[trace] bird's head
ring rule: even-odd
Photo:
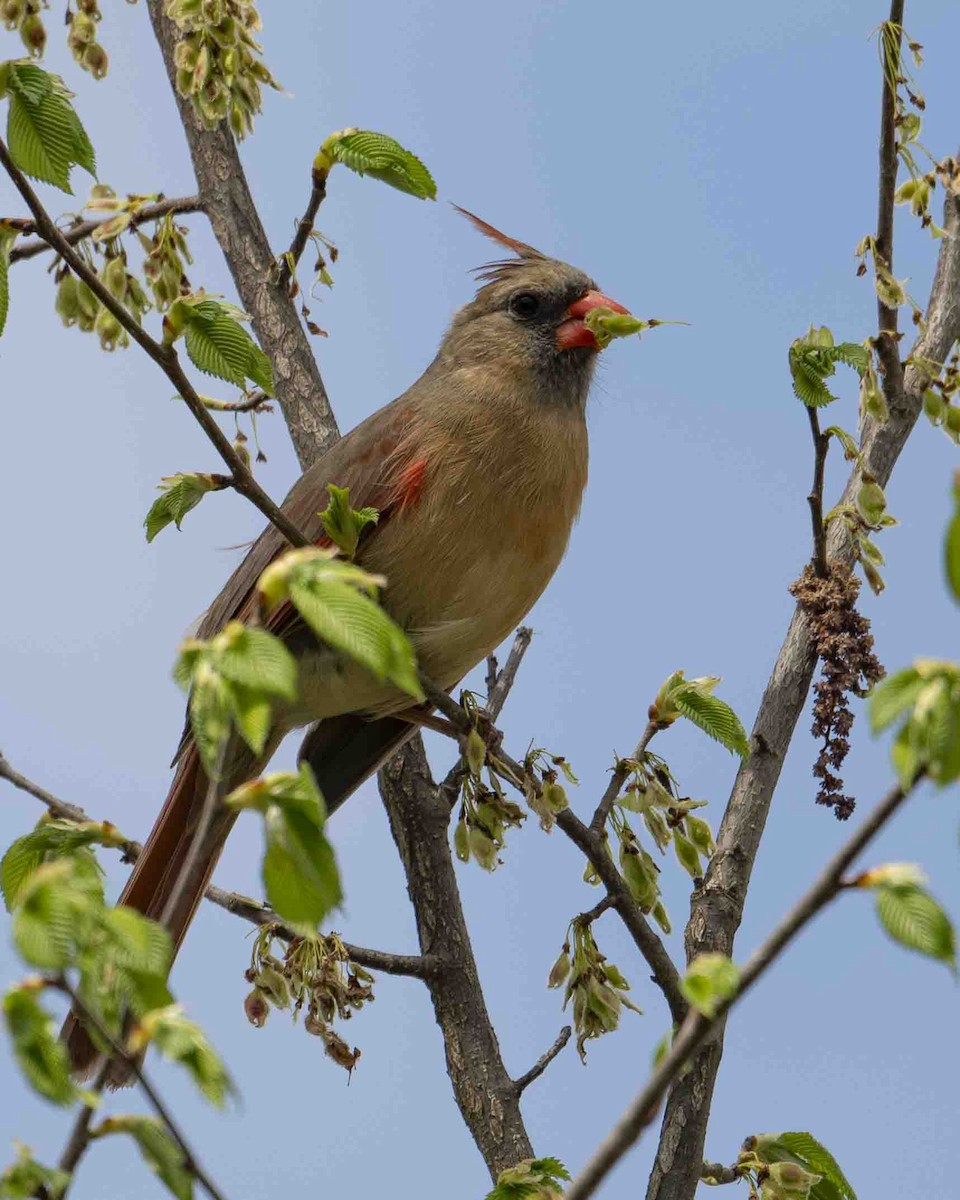
[[[481,268],[477,275],[484,282],[473,301],[456,314],[440,355],[463,366],[490,366],[506,372],[517,382],[528,382],[540,400],[570,405],[582,410],[600,345],[585,319],[592,310],[602,308],[625,314],[628,310],[602,293],[586,273],[505,235],[472,214],[459,209],[483,233],[516,255]]]

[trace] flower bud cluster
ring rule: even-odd
[[[252,35],[262,27],[259,13],[251,0],[166,0],[165,12],[176,24],[183,35],[175,51],[176,86],[180,96],[190,99],[205,128],[213,128],[227,118],[236,137],[242,138],[253,129],[253,117],[261,111],[263,84],[278,90],[280,86],[262,60],[262,48]]]

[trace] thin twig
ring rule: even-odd
[[[718,1005],[711,1018],[692,1010],[680,1028],[669,1051],[617,1124],[564,1194],[566,1200],[585,1200],[594,1194],[606,1176],[634,1144],[655,1117],[661,1102],[671,1084],[680,1074],[696,1050],[721,1027],[726,1013],[734,1007],[802,929],[841,892],[843,876],[849,866],[893,815],[913,789],[905,790],[898,786],[889,792],[762,945],[754,953],[741,971],[738,989],[734,995]]]
[[[223,1195],[209,1178],[180,1128],[159,1096],[144,1071],[138,1057],[129,1054],[126,1050],[109,1032],[96,1015],[82,1000],[66,978],[59,977],[49,981],[71,999],[74,1008],[84,1022],[108,1046],[110,1061],[121,1061],[134,1075],[156,1114],[180,1149],[186,1168],[213,1200],[224,1200]]]
[[[351,960],[362,966],[388,974],[426,979],[434,969],[436,962],[428,955],[409,955],[367,948],[347,942],[342,942]],[[273,910],[240,893],[232,892],[210,885],[205,892],[205,899],[235,916],[256,925],[274,925],[277,936],[288,941],[300,935],[285,926]],[[4,756],[0,753],[0,778],[5,778],[16,787],[40,800],[54,815],[77,824],[95,823],[82,808],[59,799],[13,769]],[[143,850],[142,844],[131,839],[124,839],[117,844],[125,861],[133,863]]]
[[[522,626],[517,629],[513,643],[504,667],[493,676],[492,687],[490,673],[487,677],[487,697],[485,708],[488,715],[494,720],[499,716],[516,679],[517,673],[533,637],[533,630],[526,626]],[[494,666],[497,660],[491,656]]]
[[[603,838],[567,808],[556,816],[556,824],[583,851],[614,901],[614,906],[653,973],[652,977],[665,996],[675,1024],[683,1020],[689,1007],[679,987],[679,975],[659,936],[646,920],[631,896],[628,886],[607,852]],[[529,789],[538,794],[541,788],[540,781],[528,770],[500,748],[488,756],[488,764],[503,778],[522,791]],[[468,733],[471,727],[470,717],[448,694],[431,680],[421,674],[420,683],[430,702],[441,711],[460,732]]]
[[[133,214],[127,228],[135,229],[141,225],[161,218],[169,213],[182,215],[203,212],[203,205],[198,195],[186,197],[164,199],[142,207]],[[87,238],[109,218],[103,216],[98,218],[79,222],[62,231],[64,239],[73,247]],[[14,247],[10,254],[10,262],[13,263],[34,257],[52,248],[47,240],[43,237]],[[25,223],[21,232],[25,234],[38,233],[38,224],[34,221]]]
[[[586,927],[590,926],[605,912],[615,906],[615,898],[609,893],[595,905],[590,910],[580,913],[575,919],[581,926]]]
[[[314,168],[312,172],[312,186],[310,196],[303,217],[298,221],[294,237],[289,249],[283,257],[280,264],[278,281],[280,288],[284,287],[290,282],[314,228],[315,217],[326,194],[327,171]]]
[[[85,1103],[78,1113],[57,1167],[67,1174],[72,1175],[90,1142],[90,1126],[95,1109],[95,1103]],[[110,1062],[105,1062],[101,1067],[95,1080],[88,1090],[93,1098],[100,1097],[110,1074],[111,1066]],[[65,1197],[72,1178],[61,1196],[61,1200]]]
[[[521,1095],[527,1087],[542,1075],[550,1064],[564,1048],[569,1041],[572,1034],[571,1026],[564,1026],[553,1044],[537,1061],[528,1071],[514,1081],[514,1085],[517,1097]]]
[[[632,768],[628,764],[632,762],[641,762],[649,743],[662,726],[657,721],[649,720],[630,760],[619,760],[612,773],[611,778],[596,809],[590,824],[590,831],[598,835],[602,832],[611,809]]]
[[[878,191],[878,209],[875,254],[877,264],[892,274],[895,195],[898,166],[896,114],[896,80],[900,73],[900,64],[904,0],[892,0],[888,21],[880,31],[880,53],[883,58]],[[876,343],[878,354],[883,365],[885,386],[899,394],[903,390],[903,371],[898,348],[898,308],[886,306],[878,296],[878,324],[880,333]],[[892,57],[889,68],[886,59],[889,50]]]
[[[703,1162],[700,1179],[712,1185],[719,1185],[728,1184],[740,1181],[742,1176],[736,1166],[726,1166],[720,1163],[713,1163]]]
[[[826,547],[826,530],[823,517],[823,505],[825,466],[830,441],[829,436],[821,431],[817,409],[811,406],[805,406],[811,430],[815,453],[815,460],[813,485],[807,499],[810,506],[813,538],[813,568],[818,578],[826,578],[828,573]]]
[[[426,979],[436,967],[435,961],[428,955],[408,955],[365,948],[344,941],[343,944],[351,961],[368,968],[387,974]],[[206,889],[205,898],[228,912],[256,925],[271,925],[277,937],[288,941],[299,935],[284,925],[272,910],[241,894],[227,891],[211,885]]]
[[[54,223],[26,178],[14,162],[4,141],[0,138],[0,161],[33,215],[40,235],[64,260],[133,339],[166,374],[230,470],[232,487],[253,502],[294,547],[308,545],[307,539],[261,488],[245,463],[209,412],[183,370],[175,351],[155,341],[112,294],[69,243]]]

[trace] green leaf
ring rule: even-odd
[[[229,623],[211,644],[213,659],[217,669],[224,679],[256,691],[278,696],[293,702],[297,695],[297,664],[293,656],[280,639],[263,629],[247,626],[235,621]]]
[[[825,436],[833,436],[840,442],[846,461],[855,461],[859,455],[859,450],[855,439],[846,431],[839,426],[834,425],[828,427],[823,431]]]
[[[387,680],[418,700],[423,698],[417,675],[414,651],[404,632],[395,624],[378,603],[349,583],[326,570],[316,576],[307,571],[293,573],[289,585],[290,598],[302,617],[318,636],[330,646],[360,663],[381,680]]]
[[[271,702],[263,693],[240,684],[230,683],[225,685],[231,709],[237,728],[243,739],[255,754],[261,754],[265,748],[273,723],[273,710]]]
[[[3,1002],[4,1020],[13,1045],[14,1056],[30,1087],[55,1104],[63,1106],[73,1103],[80,1094],[71,1079],[69,1059],[65,1047],[56,1037],[52,1018],[42,1007],[34,990],[24,987],[16,987],[7,992]]]
[[[857,1200],[855,1192],[831,1153],[807,1131],[756,1134],[750,1141],[755,1142],[755,1151],[759,1159],[765,1163],[793,1162],[821,1176],[820,1181],[809,1192],[810,1200]]]
[[[916,667],[909,667],[888,676],[876,685],[870,698],[870,720],[873,733],[879,733],[891,725],[895,720],[913,707],[920,693],[927,685],[928,681],[921,677]]]
[[[727,956],[717,953],[705,953],[697,956],[690,965],[681,983],[681,990],[691,1005],[708,1018],[714,1016],[720,1004],[735,995],[739,985],[740,976],[739,969]]]
[[[60,79],[31,64],[12,63],[8,65],[8,141],[11,157],[24,173],[70,192],[70,169],[77,164],[95,175],[95,159],[92,146],[70,102],[71,94]]]
[[[104,910],[102,926],[112,945],[113,959],[119,966],[165,978],[173,960],[173,949],[169,933],[159,924],[130,907],[121,905]]]
[[[956,506],[956,510],[948,525],[944,545],[944,560],[946,577],[949,590],[955,601],[960,602],[960,481],[954,483],[954,495]],[[2,305],[2,296],[0,296],[0,305]]]
[[[32,63],[16,62],[6,64],[9,72],[8,79],[9,90],[20,95],[32,106],[38,105],[53,89],[54,76]]]
[[[172,522],[179,531],[184,516],[199,504],[205,494],[211,491],[221,490],[225,485],[223,479],[207,473],[180,473],[169,477],[163,477],[160,487],[162,494],[151,507],[144,521],[147,542],[151,542],[161,530]]]
[[[325,141],[320,153],[334,162],[339,162],[361,175],[369,175],[401,191],[422,199],[436,199],[436,185],[429,171],[419,159],[388,135],[371,131],[351,129],[333,135]]]
[[[231,697],[227,687],[222,679],[210,665],[208,661],[204,661],[195,675],[188,705],[190,724],[205,770],[210,778],[216,778],[221,747],[230,734]]]
[[[31,874],[46,861],[62,857],[76,857],[82,849],[96,843],[116,845],[121,836],[112,827],[93,822],[78,824],[64,820],[43,818],[32,831],[12,843],[0,862],[0,884],[7,910],[12,911],[19,902],[21,892]],[[91,855],[86,855],[87,865],[99,877],[99,869]]]
[[[163,1056],[181,1065],[187,1071],[202,1094],[215,1106],[222,1107],[228,1095],[233,1094],[235,1089],[222,1061],[210,1044],[201,1028],[184,1016],[179,1006],[170,1005],[145,1015],[131,1038],[131,1049],[138,1053],[147,1043],[152,1043]]]
[[[731,707],[717,697],[697,687],[695,681],[687,681],[673,689],[670,697],[682,715],[731,752],[737,754],[744,760],[748,758],[750,753],[748,738],[741,722]]]
[[[829,355],[835,360],[853,368],[862,374],[870,365],[870,355],[863,345],[856,343],[844,342],[832,348]]]
[[[61,970],[71,965],[76,954],[77,942],[95,919],[97,912],[102,906],[102,893],[88,890],[87,881],[77,868],[75,859],[63,859],[40,866],[31,873],[21,888],[17,898],[18,906],[13,919],[13,938],[19,953],[30,964],[42,969]]]
[[[515,1166],[506,1169],[499,1174],[496,1185],[487,1195],[486,1200],[546,1200],[551,1197],[562,1198],[561,1183],[569,1180],[571,1176],[561,1161],[552,1157],[544,1158],[523,1160]]]
[[[324,530],[328,536],[347,558],[353,558],[363,530],[369,525],[378,523],[379,511],[369,506],[355,511],[349,505],[349,488],[340,488],[333,484],[328,484],[327,488],[330,498],[328,506],[320,515]]]
[[[129,1116],[109,1117],[98,1126],[98,1134],[126,1132],[134,1138],[145,1162],[178,1200],[193,1200],[193,1176],[179,1147],[161,1123],[153,1118]]]
[[[825,385],[820,375],[807,363],[801,360],[792,360],[790,365],[793,381],[793,390],[795,394],[806,406],[817,408],[823,407],[835,401],[836,397]]]
[[[250,379],[269,395],[273,393],[272,369],[268,359],[233,314],[235,308],[213,300],[205,300],[184,306],[182,312],[187,321],[185,336],[188,355],[196,367],[203,372],[241,387]]]
[[[904,885],[900,886],[884,886],[877,888],[877,915],[888,934],[901,945],[946,964],[956,973],[956,946],[953,926],[947,914],[935,899],[924,889],[918,886]]]
[[[9,309],[9,267],[10,253],[18,234],[17,229],[12,229],[0,219],[0,334],[1,336],[5,327]]]
[[[15,1143],[17,1154],[16,1161],[7,1168],[0,1176],[0,1200],[26,1200],[39,1194],[43,1194],[51,1200],[59,1200],[70,1181],[70,1175],[58,1169],[46,1167],[34,1159],[30,1148],[20,1143]]]

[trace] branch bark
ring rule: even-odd
[[[448,839],[450,809],[433,779],[419,735],[394,756],[379,773],[380,790],[407,879],[422,954],[437,963],[427,982],[436,1017],[443,1036],[447,1068],[460,1112],[494,1180],[502,1170],[534,1155],[520,1112],[518,1086],[506,1070],[484,998],[457,885]]]
[[[762,699],[752,733],[753,754],[739,770],[717,838],[717,849],[701,888],[694,893],[684,942],[688,961],[701,952],[714,951],[730,954],[742,916],[752,870],[783,762],[808,693],[816,663],[809,620],[796,609]],[[647,1200],[691,1200],[696,1190],[715,1079],[722,1054],[722,1029],[693,1057],[690,1072],[672,1088],[663,1122],[659,1146],[647,1193]],[[884,424],[870,423],[865,431],[860,464],[852,471],[841,500],[852,504],[865,471],[885,486],[922,409],[922,394],[930,379],[924,368],[909,364],[903,373],[887,371],[883,382],[891,418]],[[960,198],[948,194],[944,212],[945,237],[942,242],[923,331],[914,345],[909,359],[944,362],[960,334]],[[850,569],[853,551],[837,521],[831,527],[827,553]]]
[[[718,1005],[715,1014],[709,1018],[692,1010],[675,1037],[669,1051],[615,1127],[565,1192],[565,1200],[586,1200],[595,1193],[608,1174],[652,1122],[671,1082],[679,1077],[698,1050],[722,1031],[726,1016],[804,927],[844,889],[844,872],[895,813],[914,788],[905,790],[897,786],[888,793],[761,946],[751,956],[741,971],[739,985],[734,995]],[[694,1189],[703,1169],[703,1159],[698,1159]]]
[[[250,314],[259,342],[273,364],[278,397],[302,470],[313,464],[338,438],[338,428],[315,360],[294,303],[283,281],[253,200],[234,140],[225,122],[212,131],[204,129],[195,116],[191,104],[176,93],[173,55],[178,38],[176,28],[163,12],[163,0],[147,0],[148,11],[178,107],[194,167],[200,198],[232,275],[243,306]]]

